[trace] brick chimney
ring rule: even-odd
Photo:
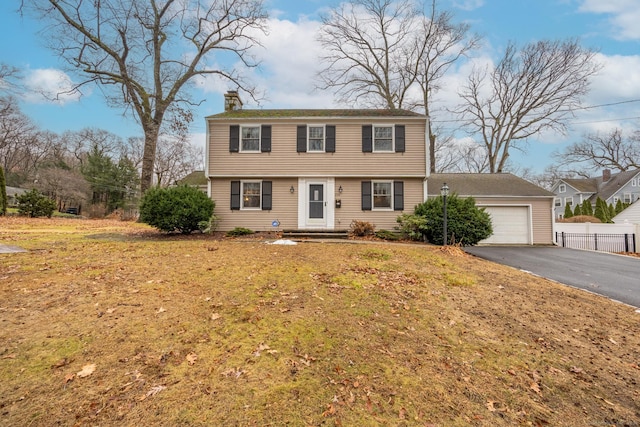
[[[608,182],[611,178],[611,170],[607,169],[604,169],[602,173],[602,177],[603,183]]]
[[[225,104],[225,112],[237,110],[241,110],[243,105],[237,91],[233,90],[229,90],[224,96]]]

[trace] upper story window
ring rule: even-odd
[[[405,152],[405,125],[362,125],[362,152],[377,152],[386,153],[393,152],[400,153]]]
[[[560,184],[558,188],[559,193],[565,193],[566,191],[566,185],[564,184]]]
[[[555,206],[558,207],[562,206],[562,202],[561,198],[557,197],[555,199]]]
[[[631,193],[624,193],[623,198],[623,202],[627,204],[633,203],[632,202],[632,197]]]
[[[389,152],[393,151],[393,126],[373,126],[373,152],[379,152],[383,151],[385,152]]]
[[[308,152],[324,152],[325,130],[325,126],[308,125]]]
[[[638,180],[637,178],[633,178],[631,181],[631,186],[634,187],[638,186]]]
[[[565,205],[572,206],[573,206],[573,198],[571,197],[566,197],[565,200]]]
[[[229,132],[229,152],[245,152],[249,153],[264,152],[271,152],[271,125],[231,125]]]
[[[334,153],[336,150],[336,125],[315,125],[297,125],[296,144],[296,151],[299,153],[309,152],[324,153]]]
[[[240,151],[245,152],[251,151],[256,152],[260,151],[260,126],[241,126],[241,142]]]

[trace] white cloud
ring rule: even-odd
[[[40,69],[30,70],[24,79],[24,84],[27,89],[24,99],[28,102],[37,103],[53,103],[62,105],[79,100],[81,93],[75,87],[70,77],[65,73],[59,70],[50,68],[48,69]]]
[[[640,2],[637,0],[609,0],[605,1],[599,0],[583,0],[578,10],[585,13],[605,14],[610,16],[609,21],[615,29],[616,33],[615,37],[624,40],[640,40],[640,25],[637,24],[640,22]]]
[[[485,1],[483,0],[453,0],[452,2],[453,6],[462,10],[469,11],[471,11],[479,8],[483,6]]]

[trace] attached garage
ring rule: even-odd
[[[453,173],[449,174],[431,174],[427,180],[427,197],[437,197],[443,184],[446,183],[451,192],[463,198],[474,197],[477,206],[484,207],[491,217],[494,231],[493,235],[479,244],[546,245],[553,245],[553,231],[554,217],[553,212],[555,196],[554,194],[525,180],[508,173],[492,174]]]
[[[532,233],[529,206],[482,206],[491,217],[493,228],[493,235],[479,243],[483,244],[532,244],[531,237]]]

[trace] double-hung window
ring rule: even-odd
[[[555,206],[558,207],[562,206],[562,203],[561,198],[557,197],[555,199]]]
[[[307,151],[312,152],[324,152],[325,148],[325,127],[323,126],[310,125],[307,127],[308,131],[308,147]]]
[[[565,205],[573,206],[573,198],[571,197],[565,197]]]
[[[400,211],[404,210],[404,181],[361,181],[362,210],[391,210]]]
[[[392,182],[389,181],[385,182],[373,181],[373,209],[392,209]]]
[[[566,185],[564,184],[560,184],[558,188],[558,192],[561,193],[565,193],[566,191]]]
[[[624,193],[623,196],[623,202],[627,204],[629,204],[633,202],[631,193]]]
[[[393,126],[373,126],[373,152],[393,152]]]
[[[260,152],[260,126],[255,125],[249,126],[242,125],[241,128],[241,146],[240,151],[245,152]]]
[[[242,181],[242,209],[261,209],[261,181]]]

